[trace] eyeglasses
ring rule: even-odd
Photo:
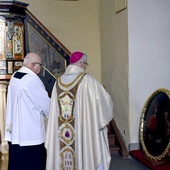
[[[90,65],[86,62],[81,62],[79,63],[83,63],[87,66]]]
[[[39,64],[42,68],[43,64],[42,63],[34,62],[35,63],[31,63],[35,65],[35,64]]]

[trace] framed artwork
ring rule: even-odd
[[[14,60],[13,63],[13,68],[14,72],[18,70],[22,67],[23,61],[24,60]]]
[[[6,59],[14,59],[13,51],[14,47],[13,43],[14,37],[13,39],[14,35],[14,22],[12,21],[6,21],[6,43],[5,48],[6,46],[6,52],[5,50],[6,54]]]
[[[6,24],[6,52],[5,50],[6,54],[6,59],[18,59],[20,60],[24,58],[24,24],[20,23],[16,23],[12,21],[7,21]]]
[[[6,75],[7,73],[7,71],[6,60],[0,60],[0,75]]]
[[[13,51],[14,59],[16,59],[20,60],[24,58],[24,24],[18,23],[14,23],[14,27],[13,30],[14,28],[13,41]]]
[[[115,4],[114,2],[115,8],[115,13],[118,13],[122,11],[127,8],[127,0],[114,0]]]
[[[25,26],[25,35],[27,42],[26,41],[26,46],[25,53],[33,52],[38,54],[42,59],[43,68],[40,73],[39,76],[40,78],[43,82],[45,86],[47,91],[51,94],[53,86],[57,78],[62,75],[65,71],[66,68],[69,63],[70,53],[68,49],[38,20],[33,14],[28,11],[26,11]]]
[[[53,76],[57,78],[58,77],[62,74],[64,73],[66,66],[66,61],[61,54],[50,45],[30,24],[28,24],[29,40],[29,48],[30,52],[34,52],[41,56],[41,57],[43,61],[43,65]]]
[[[39,76],[45,85],[46,88],[49,93],[51,93],[53,85],[57,78],[62,75],[65,71],[66,65],[66,60],[56,49],[52,47],[50,43],[49,44],[45,38],[35,29],[28,23],[28,27],[29,51],[37,53],[42,58],[43,68],[40,73]]]
[[[13,61],[8,61],[7,59],[6,63],[7,61],[7,74],[13,74]]]
[[[6,35],[5,29],[6,27],[5,22],[5,18],[1,16],[0,17],[0,61],[2,58],[2,60],[6,59],[5,54],[5,33]]]
[[[168,153],[170,149],[170,91],[167,89],[162,88],[157,90],[148,98],[148,99],[145,105],[144,106],[141,116],[140,125],[140,137],[142,148],[149,159],[156,161],[162,160]]]

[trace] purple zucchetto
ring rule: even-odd
[[[73,52],[70,57],[70,63],[75,63],[81,59],[83,57],[84,53],[76,51],[77,52]]]

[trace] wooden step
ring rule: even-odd
[[[115,145],[109,145],[111,155],[112,154],[119,154],[119,147]]]
[[[119,152],[119,148],[115,143],[115,135],[113,134],[108,134],[108,138],[110,151],[111,154],[118,154]]]
[[[115,135],[113,134],[109,134],[108,137],[109,145],[115,145]]]
[[[125,143],[123,139],[115,122],[113,118],[112,121],[109,123],[108,128],[108,137],[110,152],[113,153],[119,154],[121,157],[126,158],[128,157],[128,151],[126,147]]]

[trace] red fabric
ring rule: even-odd
[[[148,122],[148,128],[153,131],[157,129],[157,119],[156,115],[151,115]]]
[[[142,150],[135,150],[131,151],[128,153],[142,164],[151,169],[152,170],[170,170],[170,161],[168,158],[167,161],[161,164],[157,165],[154,166],[153,164],[146,159],[145,154]]]

